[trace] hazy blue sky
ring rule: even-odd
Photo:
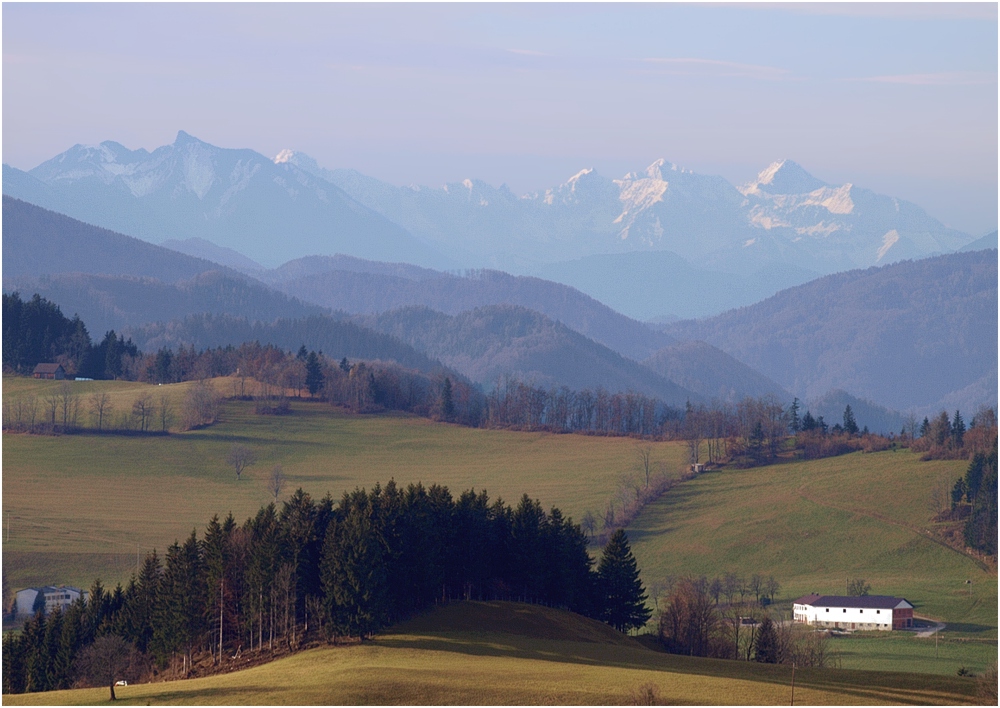
[[[997,225],[997,7],[994,3],[931,5],[564,4],[468,5],[11,4],[3,4],[3,161],[26,170],[75,144],[115,140],[133,149],[171,143],[180,128],[216,146],[253,148],[270,156],[287,147],[309,153],[325,167],[350,167],[397,184],[437,184],[474,176],[525,192],[556,184],[585,166],[612,176],[641,169],[658,157],[741,183],[775,159],[792,158],[822,180],[853,183],[914,201],[951,226],[978,234]]]

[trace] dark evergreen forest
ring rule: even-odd
[[[3,637],[3,691],[10,694],[71,687],[77,677],[81,653],[100,637],[116,636],[135,647],[147,669],[173,667],[186,676],[194,659],[211,654],[213,664],[228,663],[241,652],[296,648],[313,639],[364,638],[435,603],[471,599],[534,602],[565,608],[608,622],[623,632],[644,625],[650,614],[625,532],[614,533],[595,572],[583,530],[554,507],[546,514],[539,502],[524,495],[515,507],[470,489],[455,499],[446,487],[411,485],[404,490],[391,481],[385,487],[349,492],[336,504],[329,495],[317,502],[300,489],[279,508],[271,503],[241,525],[231,517],[211,519],[200,539],[196,532],[167,548],[165,558],[151,552],[127,586],[108,591],[96,580],[87,601],[78,601],[64,613],[36,614],[19,633]]]

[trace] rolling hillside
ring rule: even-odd
[[[919,415],[936,412],[944,405],[973,413],[979,405],[996,406],[997,338],[997,252],[992,250],[955,254],[832,275],[784,291],[760,303],[701,321],[687,321],[664,326],[664,331],[680,339],[703,339],[782,385],[786,390],[806,401],[836,388],[898,411],[914,410]]]
[[[540,386],[565,386],[575,390],[602,387],[611,392],[634,390],[675,406],[683,406],[687,400],[698,400],[698,396],[642,366],[533,311],[511,306],[500,305],[480,308],[451,316],[424,308],[408,308],[357,319],[361,323],[406,341],[490,389],[501,376],[509,373]]]

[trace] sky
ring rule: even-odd
[[[997,227],[998,161],[997,4],[883,4],[410,4],[33,4],[3,3],[3,162],[27,170],[76,144],[115,140],[134,150],[172,143],[179,129],[220,147],[251,148],[272,157],[285,147],[307,153],[327,168],[351,168],[395,184],[437,185],[473,177],[523,193],[554,186],[587,166],[611,177],[642,170],[659,157],[697,172],[721,175],[736,185],[748,181],[774,160],[791,158],[824,182],[854,184],[915,202],[952,227],[978,236]]]

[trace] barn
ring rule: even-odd
[[[876,595],[868,596],[827,596],[812,594],[796,599],[793,606],[793,622],[831,629],[888,631],[913,627],[913,605],[903,598]]]
[[[55,363],[38,363],[33,371],[33,377],[37,379],[51,379],[62,380],[66,378],[66,374],[64,369],[61,364]]]

